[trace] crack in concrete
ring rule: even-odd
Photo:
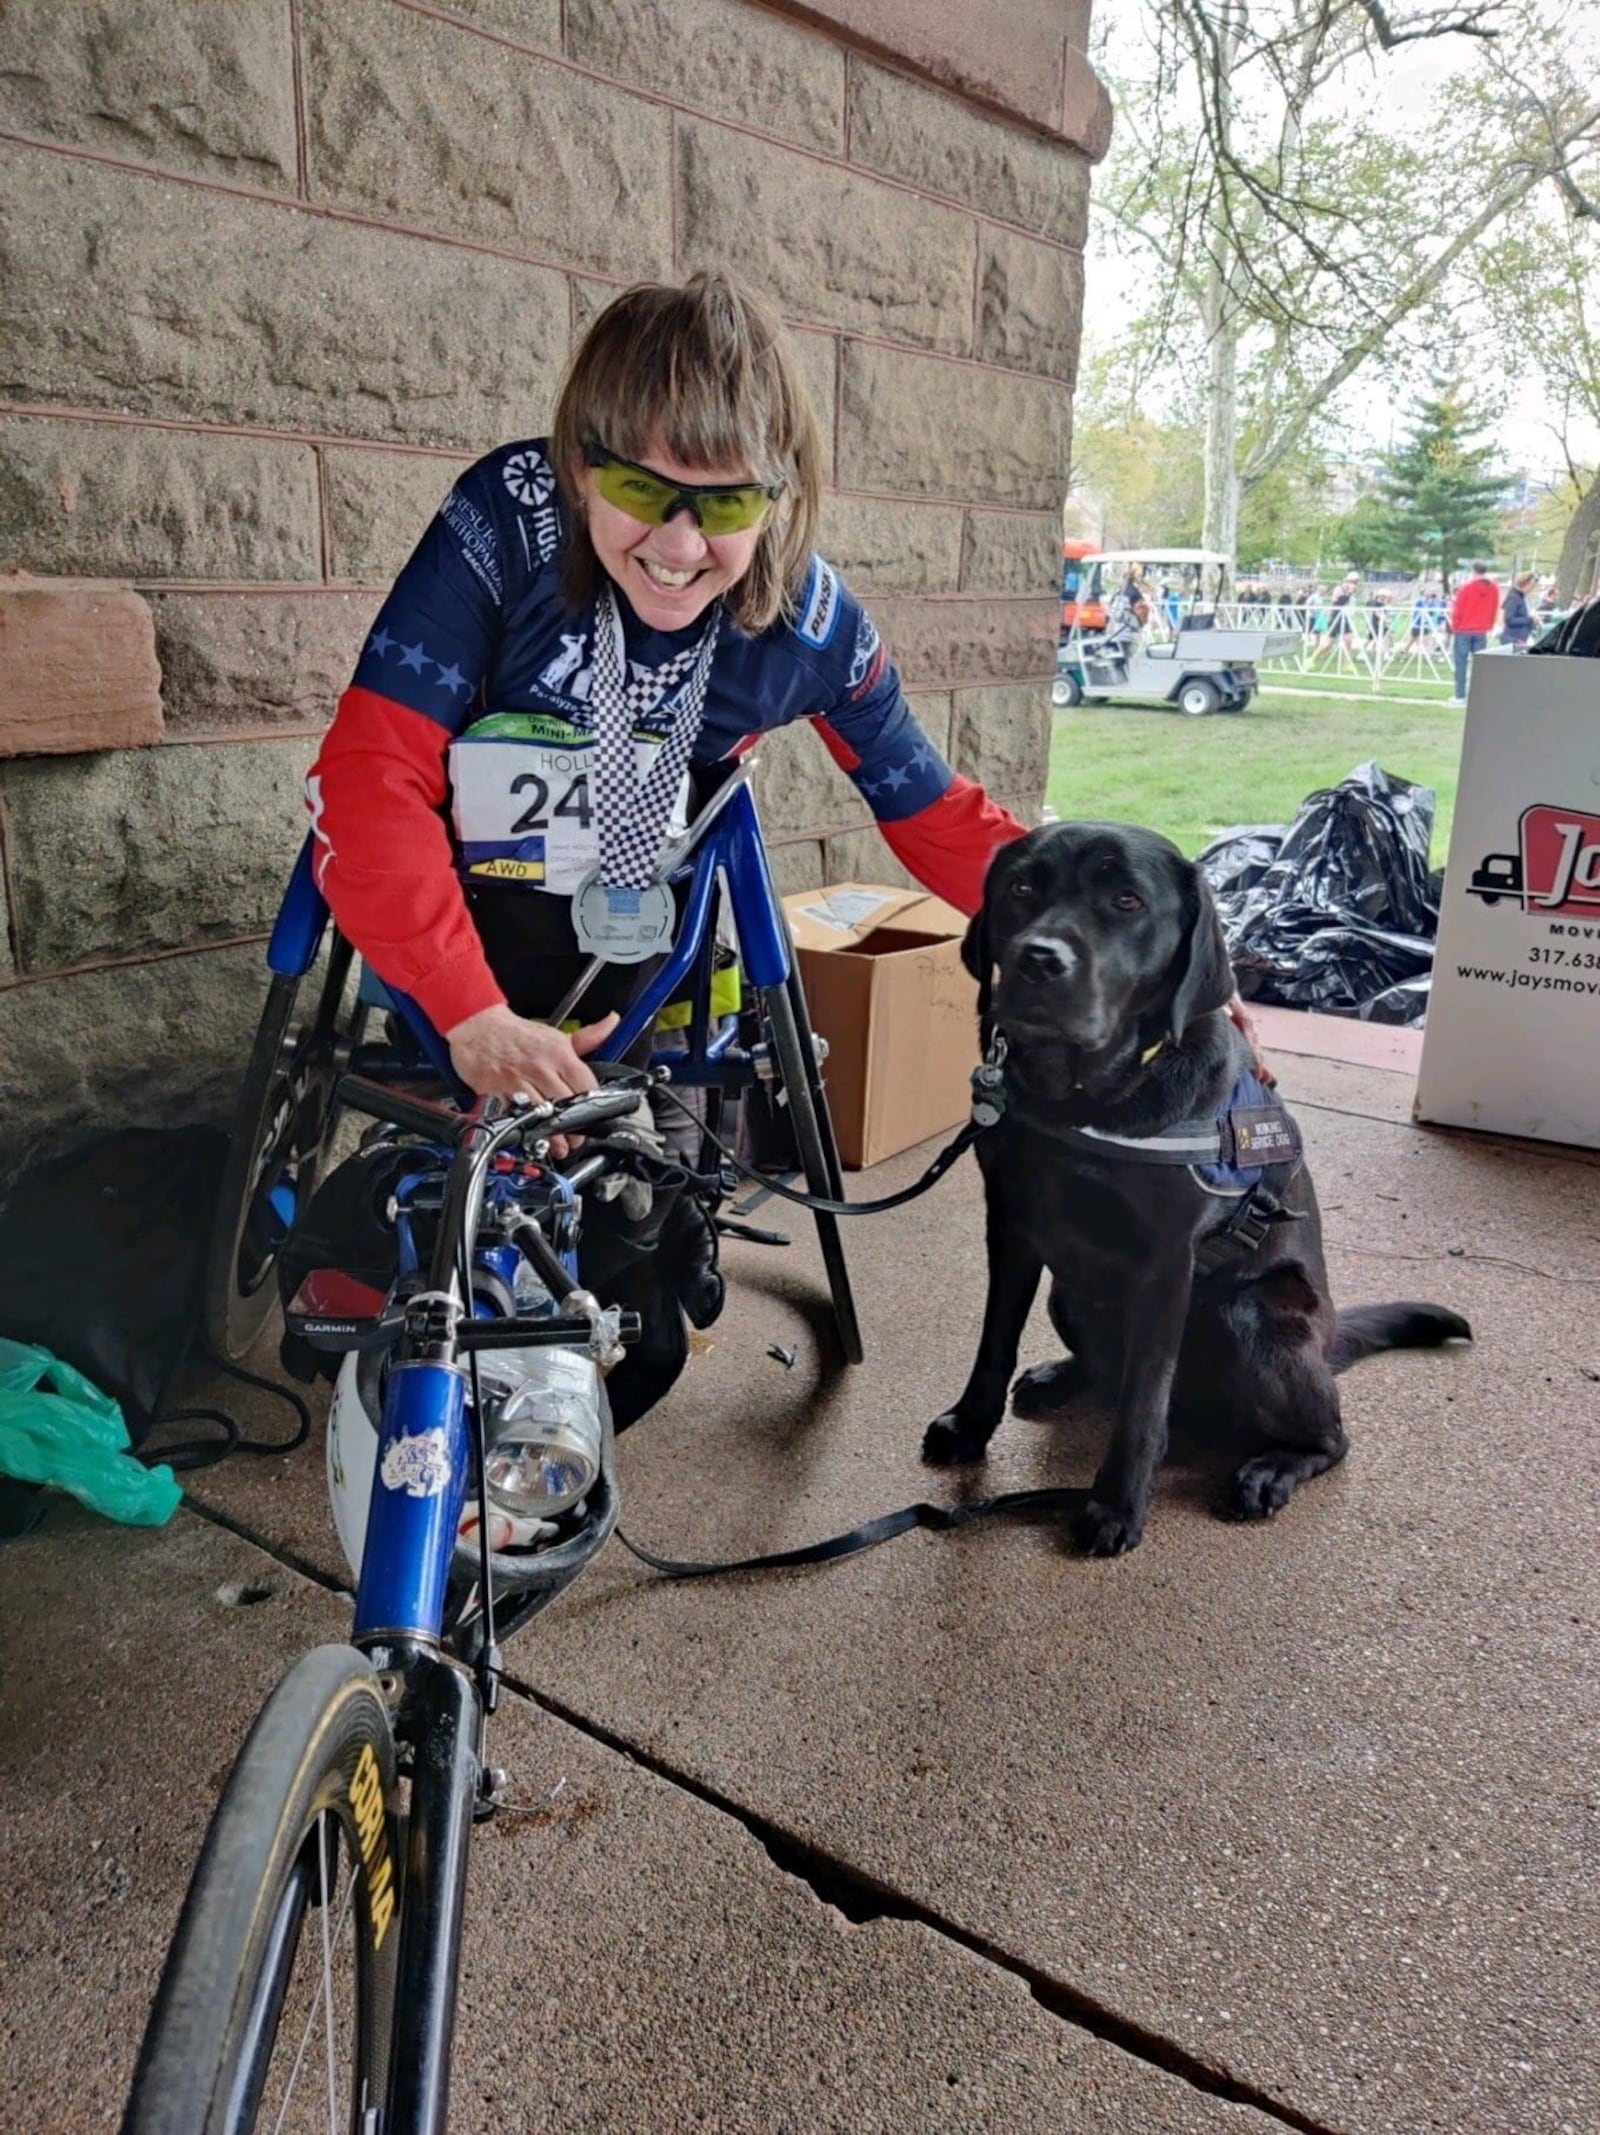
[[[731,1818],[753,1839],[780,1873],[796,1879],[855,1928],[888,1919],[918,1925],[1019,1981],[1047,2013],[1218,2100],[1250,2108],[1277,2125],[1304,2135],[1339,2135],[1328,2123],[1307,2117],[1282,2100],[1232,2076],[995,1943],[801,1839],[623,1735],[507,1671],[501,1688],[698,1802]],[[246,1541],[332,1595],[350,1600],[349,1589],[326,1571],[225,1513],[185,1498],[186,1509]]]

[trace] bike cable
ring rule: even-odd
[[[229,1376],[269,1394],[293,1408],[298,1420],[293,1434],[283,1441],[248,1438],[235,1419],[220,1409],[200,1405],[161,1413],[133,1454],[145,1466],[167,1465],[177,1472],[191,1472],[214,1465],[235,1452],[263,1455],[287,1455],[302,1446],[310,1436],[311,1416],[307,1402],[291,1389],[233,1363],[206,1347],[204,1362]],[[174,1423],[203,1421],[217,1425],[223,1434],[219,1442],[201,1438],[184,1439],[164,1447],[150,1442]]]

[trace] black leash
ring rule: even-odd
[[[774,1178],[747,1165],[719,1137],[703,1124],[690,1106],[668,1086],[662,1084],[656,1093],[679,1107],[738,1174],[781,1199],[811,1211],[839,1215],[879,1214],[897,1208],[931,1189],[966,1151],[989,1122],[970,1119],[915,1183],[893,1194],[873,1201],[845,1202],[804,1194],[778,1183]]]
[[[1055,1487],[1005,1493],[965,1505],[941,1506],[923,1500],[870,1520],[847,1532],[791,1550],[727,1561],[681,1560],[661,1557],[633,1542],[619,1527],[615,1536],[631,1554],[654,1570],[675,1580],[791,1568],[833,1561],[874,1547],[917,1528],[950,1532],[992,1515],[1078,1511],[1089,1496],[1086,1488]]]

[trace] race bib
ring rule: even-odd
[[[498,714],[482,720],[452,743],[449,760],[453,819],[461,872],[467,880],[501,882],[571,897],[600,861],[599,834],[592,783],[596,750],[595,737],[556,715]],[[661,735],[636,729],[634,740],[635,774],[641,783],[663,746]],[[687,824],[689,781],[685,774],[664,836],[676,836]]]

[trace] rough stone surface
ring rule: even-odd
[[[129,6],[126,0],[10,0],[0,14],[0,123],[19,131],[254,186],[293,189],[297,177],[290,9],[280,4],[219,5],[213,0],[163,0],[161,5]]]
[[[1058,514],[1025,515],[972,510],[966,514],[959,583],[963,591],[1054,595],[1059,588],[1061,571],[1060,526]]]
[[[0,778],[9,824],[8,844],[22,970],[31,974],[114,955],[183,947],[265,931],[270,926],[306,827],[302,779],[316,744],[301,738],[276,742],[115,751],[73,761],[14,764]]]
[[[273,726],[319,727],[327,723],[351,677],[362,640],[379,604],[376,594],[331,591],[243,596],[178,592],[153,595],[169,732],[178,740]]]
[[[908,693],[908,700],[921,725],[942,754],[948,757],[954,698],[951,692],[933,692],[919,689]]]
[[[989,225],[979,231],[979,329],[977,355],[1007,367],[1034,371],[1070,383],[1075,378],[1082,320],[1083,264],[1080,254]]]
[[[954,353],[971,352],[974,226],[964,214],[747,136],[687,119],[679,123],[679,257],[682,267],[723,266],[762,286],[788,314]]]
[[[447,0],[447,11],[480,27],[557,54],[561,48],[561,0]]]
[[[733,0],[567,0],[567,51],[572,58],[618,79],[808,147],[837,152],[843,147],[845,54],[830,41]]]
[[[824,864],[825,847],[821,841],[812,839],[769,845],[769,858],[778,894],[782,897],[821,887],[826,879]]]
[[[331,578],[385,587],[399,571],[444,500],[456,475],[471,462],[432,455],[329,447],[322,452],[329,542],[329,570]]]
[[[987,216],[1081,248],[1088,230],[1089,166],[1083,156],[983,114],[949,96],[853,57],[851,61],[849,154],[852,161],[931,192],[948,196]]]
[[[12,418],[0,421],[0,568],[107,577],[291,580],[321,576],[315,461],[310,447],[155,428],[137,429],[118,424]]]
[[[761,742],[757,792],[764,832],[780,838],[868,821],[871,813],[844,772],[835,764],[809,721],[801,721],[765,736]]]
[[[1059,618],[1058,605],[1011,599],[923,599],[888,597],[873,602],[873,614],[904,678],[914,686],[937,688],[947,684],[1047,677],[1052,673]]]
[[[13,579],[0,580],[0,756],[43,753],[58,754],[143,745],[160,739],[163,729],[161,685],[150,606],[127,588],[54,584]]]
[[[959,579],[961,545],[961,515],[952,508],[916,505],[831,493],[825,501],[820,546],[858,594],[885,592],[925,592],[954,589]]]
[[[670,260],[670,118],[666,111],[529,55],[376,0],[310,0],[305,11],[310,178],[312,197],[629,276],[662,273]]]
[[[1047,783],[1052,720],[1048,689],[1029,684],[956,691],[952,727],[952,759],[956,769],[996,793],[1041,793]]]
[[[977,366],[943,363],[929,357],[847,340],[844,349],[839,458],[853,486],[927,496],[1045,508],[1057,506],[1067,484],[1071,406],[1068,390],[1055,382]]]
[[[0,152],[0,389],[31,398],[231,423],[484,448],[524,429],[547,408],[569,333],[563,277],[535,266],[102,167],[62,161],[39,150]]]
[[[0,1180],[32,1157],[44,1156],[94,1132],[127,1125],[173,1125],[225,1120],[231,1112],[250,1041],[259,1018],[268,978],[261,946],[231,946],[0,989],[0,1089],[27,1093],[27,1103],[0,1106]]]
[[[863,882],[897,888],[917,887],[914,879],[898,860],[875,825],[831,835],[826,842],[826,882]]]
[[[956,0],[779,0],[781,12],[796,11],[839,28],[853,44],[864,44],[908,65],[911,71],[1048,129],[1060,127],[1064,101],[1064,76],[1088,70],[1078,23],[1087,24],[1087,6],[1076,0],[1064,8],[1058,0],[994,0],[981,10]]]
[[[0,981],[6,981],[15,976],[15,966],[9,905],[4,864],[4,825],[0,821]]]

